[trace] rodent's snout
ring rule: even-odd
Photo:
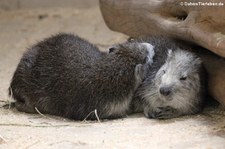
[[[155,54],[154,47],[154,46],[148,43],[141,43],[145,48],[147,51],[148,52],[147,57],[147,63],[152,63],[153,62],[153,58]]]
[[[171,94],[171,90],[172,91],[170,86],[162,86],[164,87],[160,87],[159,91],[161,95],[162,94],[163,96],[167,96]]]

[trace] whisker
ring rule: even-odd
[[[194,105],[189,102],[185,102],[185,103],[179,100],[175,100],[178,102],[179,102],[179,104],[185,107],[187,107],[187,105],[193,109],[198,110],[198,108]],[[180,98],[184,98],[180,95],[176,95]]]

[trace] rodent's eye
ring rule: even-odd
[[[162,71],[164,75],[166,72],[165,70]]]
[[[115,47],[111,47],[110,49],[109,47],[109,53],[111,53],[115,51],[117,49]]]
[[[187,77],[181,77],[180,80],[182,80],[182,81],[187,79]]]

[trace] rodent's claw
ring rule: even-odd
[[[167,107],[159,107],[154,110],[156,111],[150,112],[148,114],[148,118],[159,119],[167,119],[177,117],[179,114],[176,109],[173,108],[169,106],[165,106]]]

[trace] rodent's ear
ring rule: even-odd
[[[203,63],[201,59],[202,58],[197,57],[199,58],[196,58],[197,63],[200,65]]]
[[[116,49],[116,47],[110,47],[109,49],[109,53],[111,53],[115,51]]]
[[[202,60],[198,57],[193,60],[195,61],[192,61],[194,64],[199,66],[203,65],[203,64]]]

